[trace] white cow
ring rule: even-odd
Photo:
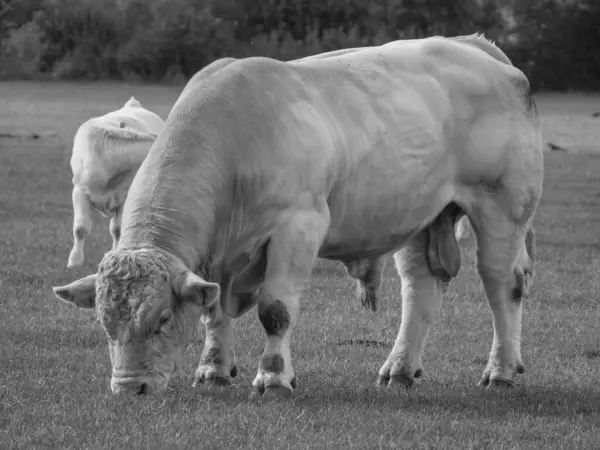
[[[120,234],[121,211],[129,187],[134,176],[164,124],[163,120],[156,114],[144,108],[139,101],[132,96],[121,109],[88,120],[79,127],[75,135],[72,156],[70,162],[73,175],[73,185],[72,198],[74,214],[73,225],[74,243],[68,259],[68,267],[81,265],[85,259],[84,251],[85,241],[91,230],[96,218],[96,211],[111,218],[109,228],[113,241],[113,248],[115,250]]]
[[[218,61],[202,70],[187,84],[133,181],[123,209],[122,234],[116,249],[105,254],[96,273],[53,290],[58,298],[82,308],[94,307],[107,335],[112,366],[111,390],[115,393],[164,392],[202,318],[208,333],[194,382],[228,382],[236,372],[231,320],[258,306],[258,316],[266,334],[266,343],[253,384],[256,394],[292,392],[296,385],[289,340],[298,318],[299,302],[317,256],[361,265],[393,252],[402,285],[402,321],[394,347],[379,371],[379,384],[409,386],[422,371],[421,353],[449,281],[460,271],[461,259],[455,233],[456,220],[466,214],[477,237],[478,268],[493,315],[494,337],[481,385],[512,386],[517,373],[522,373],[521,340],[522,299],[527,297],[534,275],[535,243],[532,222],[543,188],[543,152],[539,121],[527,78],[491,43],[478,35],[453,39],[437,37],[397,42],[288,63],[262,57]]]

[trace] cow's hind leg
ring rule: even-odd
[[[264,282],[258,293],[258,315],[266,333],[266,344],[253,385],[253,397],[268,393],[274,395],[281,394],[286,395],[292,392],[297,385],[290,352],[290,336],[298,318],[299,298],[308,280],[318,252],[329,226],[329,211],[326,202],[322,201],[312,209],[299,211],[291,215],[287,221],[271,235],[267,256],[268,260]]]
[[[73,187],[72,196],[72,200],[74,216],[73,223],[73,232],[74,242],[68,260],[67,267],[72,267],[82,265],[85,259],[84,249],[85,245],[85,241],[92,229],[94,215],[94,211],[87,195],[78,185]]]
[[[356,285],[356,293],[357,297],[364,307],[373,311],[377,311],[378,295],[378,291],[381,284],[382,273],[386,262],[385,256],[379,258],[358,260],[356,261],[346,261],[344,264],[349,275],[353,278],[357,280]]]
[[[535,254],[534,232],[529,223],[534,207],[525,208],[528,216],[515,221],[492,196],[481,201],[476,214],[473,218],[476,222],[474,226],[477,238],[477,265],[493,316],[494,333],[492,346],[487,366],[483,373],[480,385],[513,386],[516,373],[524,373],[524,368],[521,356],[521,335],[522,299],[528,296],[530,287],[533,281],[533,269]]]
[[[433,275],[429,268],[427,261],[427,230],[424,230],[394,255],[397,270],[401,279],[402,289],[402,316],[400,329],[393,348],[384,364],[379,371],[378,385],[402,385],[408,387],[412,386],[415,378],[419,378],[422,374],[421,356],[429,329],[437,315],[447,283]]]
[[[423,230],[408,242],[404,247],[394,254],[397,270],[402,282],[402,318],[399,332],[392,350],[379,372],[378,384],[392,386],[397,385],[412,386],[414,379],[422,375],[421,358],[427,335],[440,307],[442,298],[450,280],[457,275],[461,264],[461,255],[455,233],[455,222],[461,210],[455,205],[450,203],[440,214],[429,227]]]
[[[205,341],[199,364],[195,373],[193,386],[197,386],[200,383],[219,385],[231,385],[231,378],[237,377],[237,369],[233,347],[233,336],[232,319],[225,315],[222,310],[220,303],[216,302],[206,313],[202,315],[201,320],[204,324],[205,328]]]

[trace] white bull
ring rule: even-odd
[[[75,135],[72,156],[70,162],[73,175],[73,185],[72,198],[74,214],[73,225],[74,243],[68,259],[68,267],[81,265],[85,259],[84,249],[86,238],[91,231],[98,212],[110,218],[109,230],[113,240],[113,249],[116,248],[120,233],[121,212],[131,181],[164,124],[163,120],[156,114],[144,108],[139,101],[132,96],[121,109],[88,120],[79,127]]]
[[[489,360],[480,382],[484,385],[511,385],[523,368],[520,348],[522,301],[528,294],[534,275],[535,242],[532,221],[542,192],[543,158],[539,121],[527,78],[490,42],[479,36],[401,41],[287,63],[265,58],[217,61],[199,72],[187,85],[171,111],[165,125],[133,181],[123,209],[122,234],[116,249],[104,255],[96,273],[53,290],[58,298],[83,308],[95,308],[108,337],[112,369],[111,389],[116,393],[159,392],[165,390],[196,330],[201,317],[208,335],[194,382],[228,382],[236,372],[231,321],[258,305],[258,316],[266,334],[266,344],[253,385],[257,394],[294,391],[296,381],[290,350],[290,336],[298,319],[299,301],[317,256],[358,266],[393,252],[402,285],[402,321],[395,345],[379,372],[379,384],[410,386],[422,372],[421,353],[449,281],[460,271],[461,259],[454,228],[458,218],[467,215],[477,237],[478,268],[493,315],[494,335]]]

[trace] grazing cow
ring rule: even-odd
[[[119,238],[122,207],[131,181],[164,124],[163,120],[156,114],[142,107],[139,101],[132,96],[122,108],[99,117],[91,118],[80,126],[75,135],[72,156],[70,162],[73,175],[73,185],[72,198],[74,214],[73,225],[74,243],[68,259],[68,267],[82,265],[85,259],[84,250],[86,238],[90,233],[98,212],[105,216],[111,216],[109,228],[115,250]]]
[[[228,383],[236,373],[231,321],[257,306],[258,316],[266,334],[266,343],[253,384],[255,395],[293,392],[296,382],[290,350],[290,336],[298,319],[299,301],[317,256],[361,265],[393,252],[402,287],[402,320],[395,345],[379,372],[379,384],[410,386],[422,372],[421,357],[426,338],[448,284],[460,269],[461,257],[455,234],[456,221],[466,214],[477,237],[478,268],[493,315],[494,338],[481,385],[511,385],[523,368],[520,350],[522,301],[528,294],[534,275],[535,242],[532,222],[543,188],[543,149],[537,112],[526,75],[496,55],[501,51],[480,35],[455,39],[436,37],[339,52],[336,57],[310,58],[289,63],[261,57],[218,61],[202,70],[187,84],[133,181],[123,209],[122,234],[116,249],[105,254],[96,273],[53,290],[58,298],[82,308],[94,307],[107,335],[112,366],[111,390],[115,393],[164,392],[202,318],[208,333],[194,382]]]

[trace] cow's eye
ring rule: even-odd
[[[165,330],[166,326],[170,323],[172,315],[172,312],[169,310],[165,310],[161,315],[161,316],[158,322],[158,326],[156,332],[156,334],[158,334]]]

